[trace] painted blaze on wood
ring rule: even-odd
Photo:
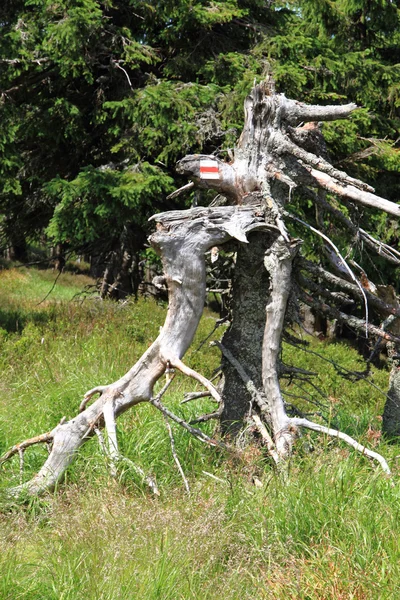
[[[201,159],[200,162],[200,179],[219,179],[220,175],[219,174],[219,168],[217,160],[207,159]]]

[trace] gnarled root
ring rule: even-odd
[[[262,213],[254,207],[226,207],[204,208],[200,207],[187,211],[173,211],[153,217],[158,221],[158,229],[150,238],[152,245],[162,256],[165,276],[169,291],[169,309],[165,323],[158,337],[136,364],[119,380],[107,386],[97,386],[87,392],[79,408],[79,413],[70,420],[61,422],[51,431],[17,444],[2,457],[1,462],[5,462],[17,454],[21,456],[26,448],[37,443],[51,443],[51,451],[39,472],[30,480],[10,490],[11,495],[25,494],[36,495],[53,488],[63,475],[83,443],[106,426],[108,445],[107,451],[113,473],[119,457],[115,423],[118,416],[138,403],[149,402],[170,419],[175,421],[200,440],[210,445],[226,448],[225,444],[213,439],[174,414],[161,404],[160,396],[153,398],[152,393],[155,382],[167,371],[174,367],[200,382],[214,399],[220,403],[220,396],[211,382],[185,365],[181,359],[192,341],[203,311],[206,288],[206,276],[204,254],[210,248],[228,241],[234,235],[245,241],[247,233],[254,228],[258,229],[264,222]],[[96,394],[101,394],[96,400],[88,404]]]

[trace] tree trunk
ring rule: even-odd
[[[140,281],[139,270],[139,250],[142,245],[142,235],[130,225],[125,225],[117,247],[108,254],[100,288],[100,295],[103,299],[107,297],[116,300],[122,300],[131,295],[137,296]]]
[[[253,382],[260,393],[262,393],[262,354],[263,338],[266,319],[265,306],[269,291],[269,276],[264,264],[265,251],[271,246],[273,239],[269,234],[254,233],[249,236],[249,244],[242,244],[238,245],[232,288],[231,313],[231,324],[223,338],[223,344],[240,363]],[[222,366],[224,377],[224,384],[222,393],[223,403],[223,410],[221,416],[221,426],[223,431],[235,436],[241,429],[246,416],[250,413],[253,399],[244,382],[230,361],[223,357]]]
[[[393,360],[393,364],[390,375],[389,384],[389,388],[385,404],[383,415],[382,428],[384,435],[388,438],[398,438],[400,435],[400,360],[397,358]]]

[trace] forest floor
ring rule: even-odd
[[[189,498],[172,457],[169,436],[162,415],[148,404],[131,409],[117,421],[122,454],[155,478],[161,494],[155,498],[129,461],[120,463],[117,480],[111,477],[96,438],[85,444],[56,492],[24,503],[7,500],[3,490],[21,481],[18,457],[0,467],[0,600],[299,600],[397,599],[400,587],[400,445],[386,443],[380,436],[380,419],[387,389],[388,371],[373,369],[371,379],[377,388],[364,381],[346,382],[326,359],[336,361],[354,371],[364,369],[356,352],[344,343],[311,343],[310,349],[320,352],[323,358],[285,346],[284,360],[318,372],[317,389],[298,390],[291,383],[286,390],[326,406],[301,405],[303,410],[322,412],[330,423],[385,455],[394,473],[390,481],[377,466],[339,441],[308,433],[298,442],[286,482],[277,475],[263,448],[251,447],[236,459],[202,444],[172,423],[177,453],[192,490]],[[158,333],[166,314],[166,306],[144,299],[117,304],[79,293],[92,281],[84,275],[61,274],[51,294],[46,298],[56,276],[54,272],[23,268],[0,271],[0,455],[16,442],[54,428],[62,416],[74,415],[86,390],[117,379],[134,364]],[[213,329],[217,316],[206,310],[196,339],[184,362],[209,377],[219,363],[219,351],[205,344],[197,351],[199,344]],[[193,383],[178,375],[163,400],[187,420],[212,408],[208,399],[181,405],[184,391],[194,391]],[[26,452],[23,478],[29,478],[43,462],[47,450],[36,445]],[[201,425],[210,434],[215,426],[212,422]]]

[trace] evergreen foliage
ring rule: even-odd
[[[170,206],[164,196],[181,183],[174,173],[174,162],[184,154],[201,151],[222,153],[233,144],[242,124],[242,102],[252,83],[272,70],[278,90],[291,97],[311,103],[357,102],[363,109],[351,120],[327,125],[324,130],[333,162],[371,182],[382,196],[398,199],[400,160],[396,145],[400,124],[400,11],[395,3],[384,0],[293,0],[289,2],[181,0],[164,2],[131,0],[5,0],[0,8],[0,114],[2,125],[0,136],[0,207],[3,246],[21,246],[46,231],[49,238],[92,253],[107,251],[120,243],[121,228],[128,223],[142,237],[148,215]],[[375,217],[374,227],[379,227],[396,241],[398,232],[386,217]]]

